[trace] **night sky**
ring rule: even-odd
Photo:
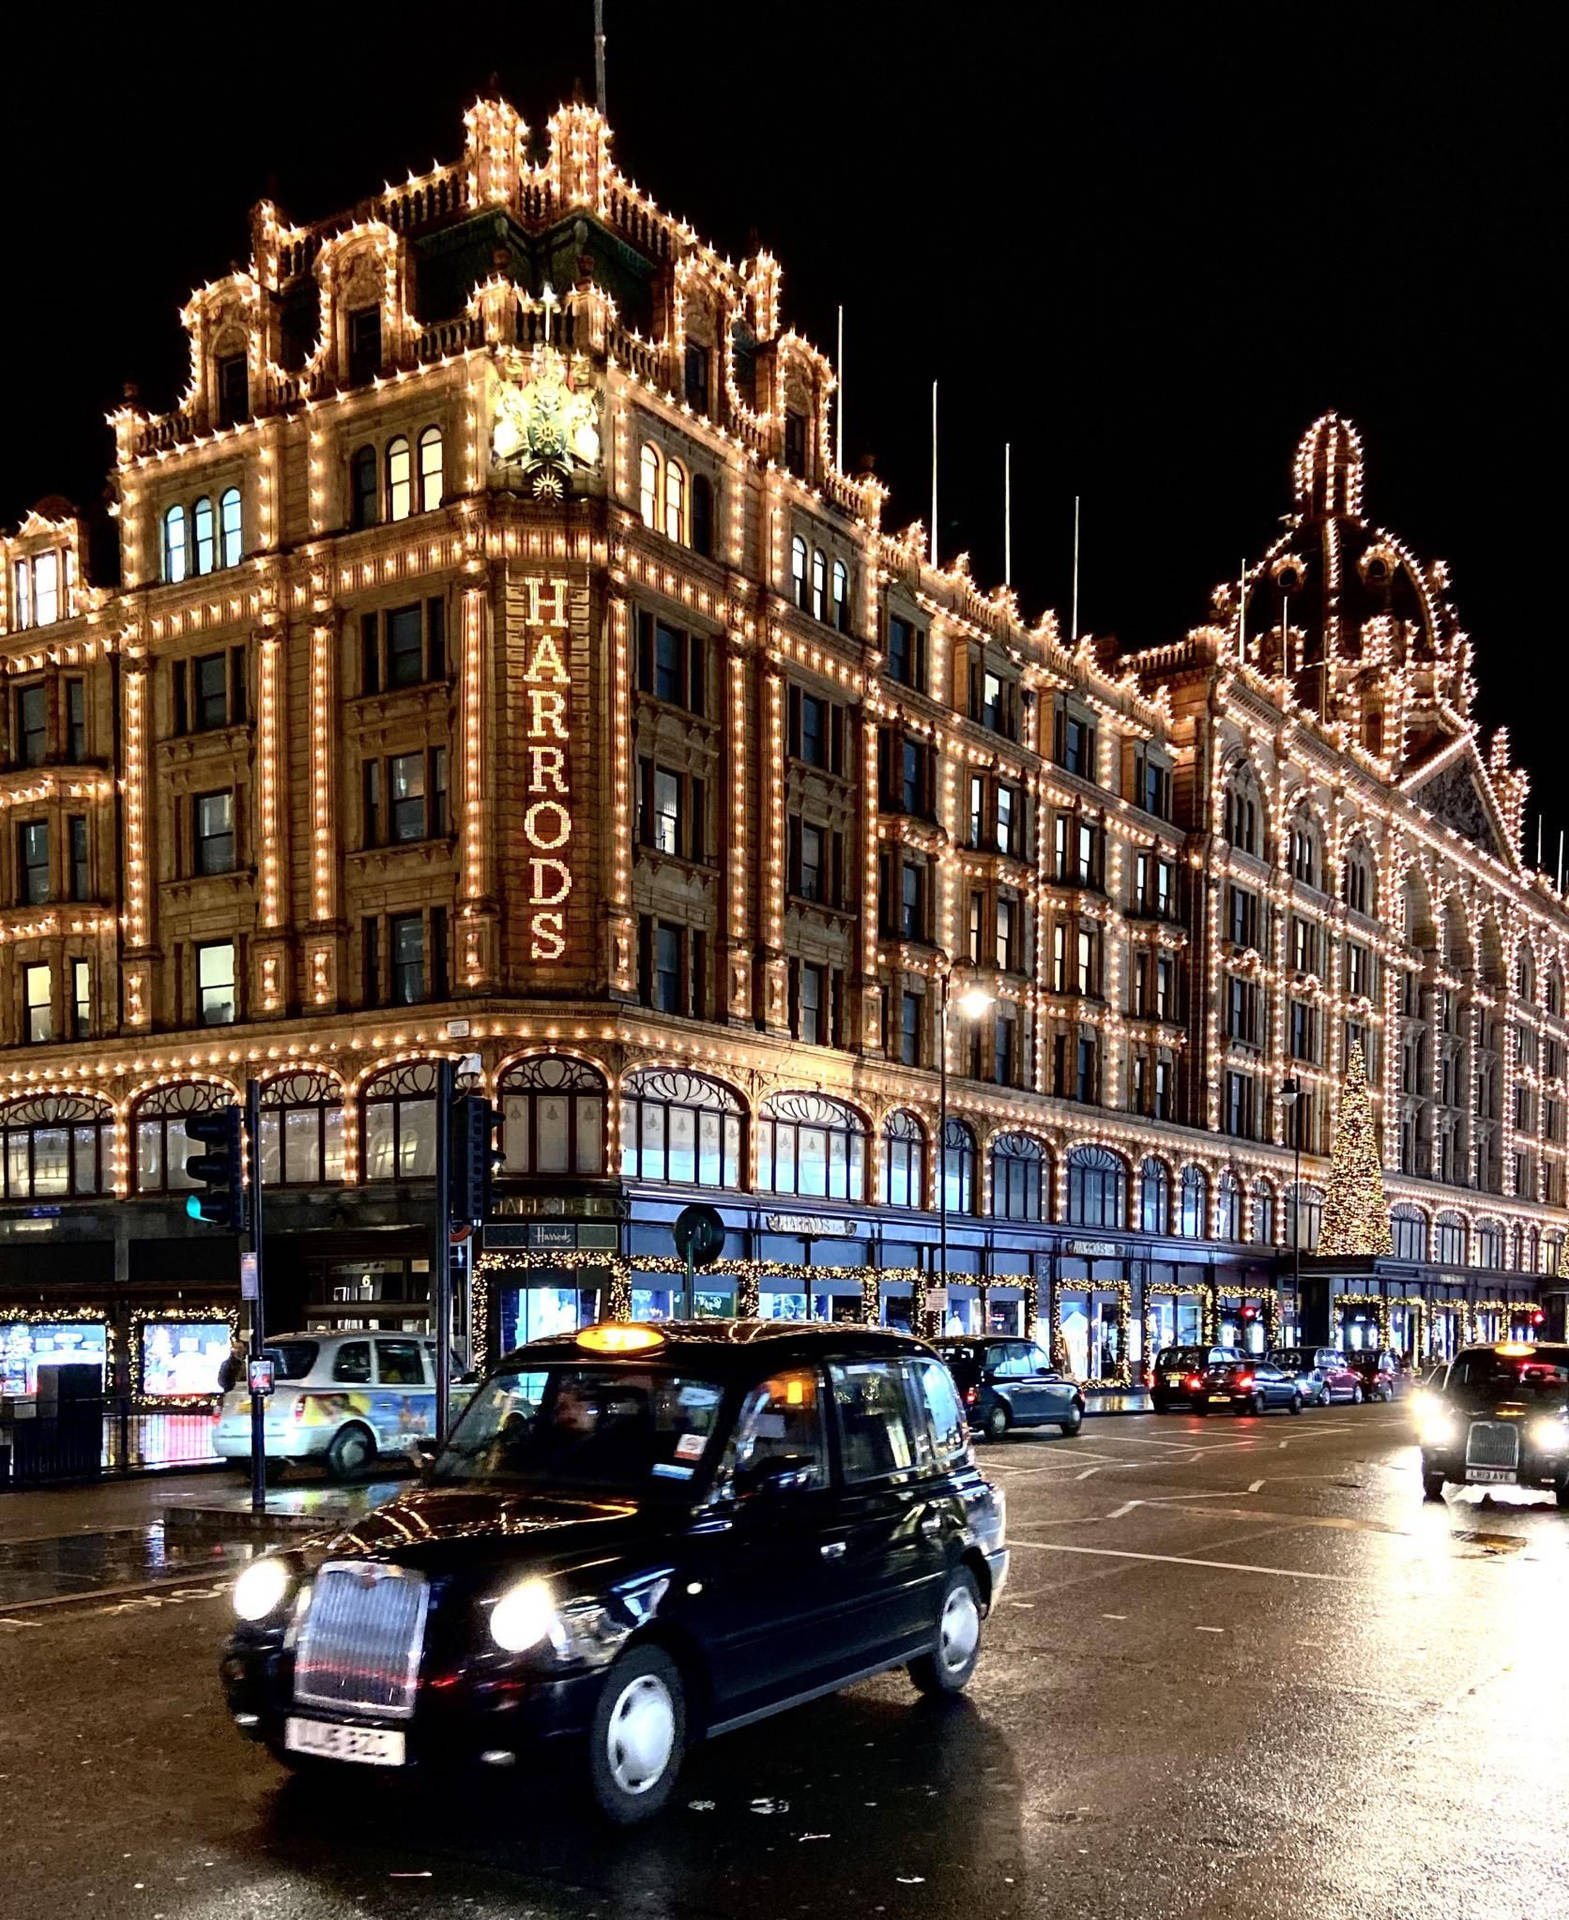
[[[1563,444],[1561,224],[1564,159],[1548,8],[1441,6],[1062,6],[813,0],[760,8],[737,0],[607,0],[610,116],[625,171],[728,253],[766,243],[784,263],[785,318],[831,352],[837,302],[846,311],[846,456],[870,454],[893,491],[891,526],[927,512],[929,381],[942,381],[942,553],[970,548],[981,581],[1000,578],[1002,443],[1014,444],[1014,571],[1025,611],[1068,606],[1073,495],[1083,496],[1081,624],[1139,645],[1175,637],[1205,616],[1211,586],[1261,549],[1289,505],[1289,456],[1309,420],[1333,405],[1363,430],[1370,515],[1452,566],[1455,597],[1476,645],[1484,725],[1508,724],[1546,819],[1550,867],[1569,798],[1550,656],[1562,487],[1541,453]],[[461,148],[461,113],[492,76],[535,126],[593,70],[590,0],[445,7],[140,8],[31,16],[39,53],[29,62],[8,26],[0,115],[7,192],[0,518],[8,526],[45,493],[93,501],[112,455],[102,417],[129,378],[161,409],[184,382],[178,307],[190,289],[247,256],[247,207],[269,191],[293,219],[316,219]]]

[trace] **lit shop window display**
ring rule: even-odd
[[[216,1396],[219,1391],[219,1370],[231,1347],[232,1330],[228,1319],[210,1321],[146,1321],[140,1327],[141,1394],[150,1399]]]
[[[0,1393],[9,1396],[31,1396],[37,1392],[39,1368],[71,1364],[95,1365],[102,1377],[107,1365],[107,1330],[102,1322],[59,1323],[18,1321],[0,1323]]]

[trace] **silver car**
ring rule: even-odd
[[[1319,1364],[1321,1350],[1312,1348],[1280,1348],[1269,1351],[1268,1361],[1294,1380],[1305,1405],[1328,1405],[1331,1397],[1326,1371]]]

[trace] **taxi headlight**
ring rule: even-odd
[[[268,1556],[254,1562],[241,1573],[233,1589],[232,1602],[237,1617],[247,1621],[260,1622],[275,1612],[287,1596],[293,1583],[293,1577],[287,1562],[276,1556]]]
[[[1433,1448],[1447,1446],[1455,1443],[1459,1437],[1458,1423],[1453,1415],[1445,1409],[1435,1407],[1425,1411],[1419,1423],[1419,1435],[1422,1446]]]
[[[1562,1452],[1569,1444],[1569,1427],[1561,1420],[1553,1418],[1540,1418],[1533,1423],[1530,1429],[1530,1440],[1536,1449],[1543,1452]]]
[[[548,1586],[540,1579],[530,1577],[507,1589],[496,1602],[491,1612],[490,1632],[497,1645],[509,1652],[522,1652],[560,1634],[560,1623]]]

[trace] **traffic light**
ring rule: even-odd
[[[451,1219],[477,1225],[488,1215],[492,1175],[504,1156],[494,1143],[502,1118],[482,1094],[463,1094],[454,1101],[451,1113],[448,1214]]]
[[[1534,1308],[1530,1316],[1530,1324],[1533,1329],[1539,1329],[1545,1322],[1545,1312],[1540,1308]]]
[[[245,1231],[247,1218],[244,1167],[242,1114],[239,1105],[232,1104],[188,1116],[184,1127],[189,1137],[204,1144],[207,1151],[185,1159],[186,1176],[201,1183],[205,1190],[188,1195],[185,1208],[189,1218],[233,1232]]]

